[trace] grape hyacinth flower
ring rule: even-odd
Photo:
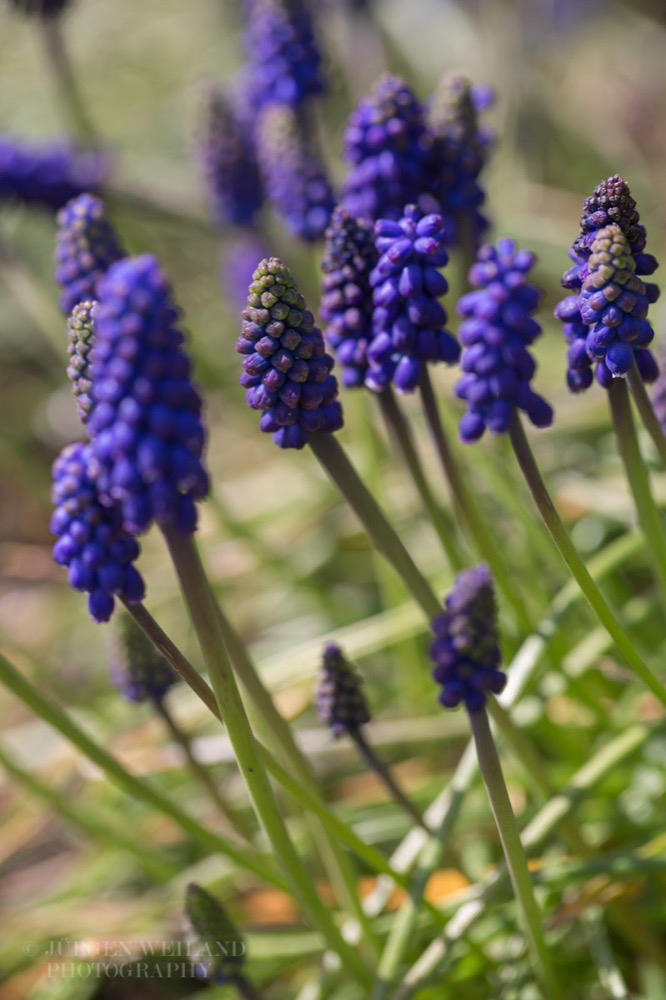
[[[464,374],[456,385],[456,395],[467,402],[468,411],[459,423],[460,438],[465,444],[478,440],[487,428],[495,434],[508,432],[515,408],[523,410],[536,427],[546,427],[552,423],[553,409],[530,385],[536,366],[527,348],[541,332],[541,327],[531,315],[539,302],[539,291],[527,282],[527,276],[535,261],[533,252],[518,249],[513,239],[503,238],[494,246],[482,247],[470,272],[470,281],[480,288],[463,296],[457,308],[464,318],[459,333],[464,348],[461,363]]]
[[[458,575],[450,592],[445,600],[444,611],[433,620],[431,626],[435,636],[428,652],[436,665],[432,676],[442,687],[439,701],[445,707],[454,708],[464,702],[469,712],[480,711],[485,705],[488,692],[501,693],[507,678],[500,668],[501,660],[497,627],[497,611],[493,583],[489,569],[484,564],[464,570]]]
[[[298,106],[308,97],[323,93],[324,85],[321,69],[321,57],[314,34],[311,12],[305,0],[246,0],[247,25],[245,41],[254,108],[275,104]]]
[[[448,290],[447,281],[438,269],[448,262],[442,216],[434,214],[425,215],[414,205],[407,205],[400,221],[380,220],[375,225],[376,247],[381,256],[371,275],[373,290],[373,338],[368,349],[369,364],[365,383],[370,389],[380,392],[394,382],[398,392],[412,392],[419,383],[422,367],[428,362],[442,361],[451,365],[459,359],[459,346],[452,334],[444,328],[448,316],[437,299]]]
[[[167,661],[158,651],[140,627],[129,614],[123,614],[120,618],[117,631],[112,640],[109,667],[112,682],[127,699],[134,702],[142,702],[146,701],[161,702],[171,687],[178,682],[179,677]]]
[[[119,504],[125,529],[137,534],[146,530],[154,520],[185,535],[195,532],[197,519],[195,501],[206,497],[209,481],[201,459],[206,434],[201,419],[201,399],[191,380],[189,359],[183,348],[184,337],[176,325],[178,313],[173,303],[171,291],[156,259],[149,254],[135,258],[126,258],[113,265],[99,285],[99,304],[95,319],[93,410],[88,426],[92,439],[94,469],[102,502]]]
[[[251,408],[263,411],[260,423],[261,431],[272,433],[274,441],[279,447],[301,449],[307,442],[310,434],[317,431],[332,432],[339,429],[343,422],[336,378],[332,375],[333,359],[326,353],[323,337],[295,284],[289,270],[275,257],[261,262],[255,271],[243,317],[242,334],[235,349],[244,356],[241,384],[246,388],[246,401]]]
[[[423,108],[413,92],[400,77],[387,74],[380,78],[369,96],[363,99],[350,117],[344,135],[345,158],[352,164],[344,187],[342,203],[353,217],[369,219],[372,223],[381,218],[396,220],[401,218],[405,205],[418,201],[427,189],[428,143]]]
[[[259,119],[257,137],[258,156],[265,187],[272,204],[291,232],[306,241],[314,241],[322,237],[329,222],[336,201],[323,165],[302,134],[294,111],[290,107],[274,105],[265,109]]]
[[[335,353],[337,362],[341,366],[343,384],[348,387],[363,386],[368,366],[367,353],[372,336],[372,320],[373,308],[370,275],[378,260],[372,227],[367,221],[354,219],[342,206],[335,208],[330,225],[325,234],[325,247],[322,268],[324,273],[320,315],[327,324],[324,330],[325,339]]]
[[[83,424],[87,424],[92,408],[92,353],[94,344],[95,322],[97,303],[92,301],[84,301],[75,306],[67,322],[69,364],[67,368],[67,374],[70,380],[77,405],[78,414]]]
[[[245,959],[245,947],[243,939],[234,923],[224,908],[215,897],[195,883],[187,885],[185,901],[185,912],[191,926],[197,937],[197,942],[208,960],[204,967],[205,977],[218,985],[237,982],[241,978]]]
[[[231,103],[216,86],[208,86],[206,93],[198,145],[199,160],[213,220],[219,225],[251,226],[262,204],[263,192],[252,137],[249,131],[239,119]]]
[[[478,124],[478,103],[487,106],[488,99],[485,92],[478,98],[470,81],[461,73],[452,73],[443,77],[439,86],[428,103],[426,117],[432,144],[430,152],[430,191],[438,201],[447,224],[448,243],[462,245],[468,237],[475,252],[478,248],[479,238],[488,227],[488,221],[479,209],[485,199],[485,193],[479,182],[479,176],[487,161],[493,137],[489,129]]]
[[[83,193],[70,201],[57,213],[58,230],[56,240],[56,265],[55,277],[61,288],[60,305],[64,313],[69,314],[76,305],[88,299],[96,298],[98,283],[112,263],[127,255],[118,236],[106,217],[104,205],[100,199],[88,193]]]
[[[55,508],[50,525],[51,531],[59,537],[52,550],[55,561],[69,569],[69,581],[74,588],[89,593],[88,605],[91,616],[97,622],[109,621],[114,608],[114,595],[119,595],[132,604],[143,600],[145,590],[143,580],[133,564],[141,551],[134,537],[123,529],[120,509],[102,504],[96,484],[91,474],[91,444],[76,443],[65,448],[54,463],[52,497]]]
[[[359,674],[349,662],[337,643],[328,643],[323,650],[321,669],[315,695],[315,702],[320,719],[331,731],[336,738],[356,730],[370,721],[370,715],[366,700],[362,690],[362,683]]]
[[[11,0],[11,3],[15,10],[28,15],[39,15],[46,18],[58,17],[69,4],[70,0]]]
[[[102,186],[108,175],[110,164],[108,156],[98,151],[77,151],[71,143],[62,139],[47,141],[41,143],[21,141],[7,133],[0,133],[0,200],[15,200],[30,204],[39,204],[54,210],[60,209],[71,199],[84,192],[94,192]]]

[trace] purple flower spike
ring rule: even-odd
[[[314,35],[311,13],[305,0],[246,0],[247,26],[245,43],[248,57],[249,76],[252,81],[252,100],[256,108],[272,104],[288,105],[294,107],[300,104],[309,96],[320,94],[324,89],[320,66],[321,57]]]
[[[325,340],[335,352],[337,361],[341,367],[343,384],[348,387],[363,386],[368,366],[367,352],[372,336],[372,320],[373,308],[370,275],[378,260],[378,253],[375,247],[373,229],[369,223],[355,219],[341,206],[334,211],[331,224],[326,233],[325,251],[322,266],[324,273],[320,315],[328,324],[324,331]]]
[[[92,353],[94,345],[96,302],[86,301],[75,306],[67,322],[69,362],[67,372],[77,404],[78,413],[82,423],[87,424],[92,408]]]
[[[264,198],[252,137],[223,93],[214,86],[208,86],[198,142],[199,160],[213,220],[220,225],[230,224],[244,226],[251,226]]]
[[[428,143],[422,105],[402,78],[386,74],[379,79],[370,95],[362,100],[350,117],[344,135],[345,157],[352,165],[344,187],[342,203],[352,216],[373,221],[382,218],[396,220],[401,218],[405,205],[417,202],[427,189]]]
[[[447,291],[448,285],[439,269],[449,261],[445,248],[446,236],[441,215],[424,215],[414,204],[404,208],[404,216],[397,222],[381,219],[375,225],[375,244],[380,257],[371,275],[374,305],[373,320],[373,338],[368,349],[369,365],[365,381],[366,386],[375,391],[383,391],[393,382],[399,392],[411,392],[417,387],[423,363],[442,361],[451,365],[459,359],[459,346],[453,335],[444,328],[448,316],[438,300]]]
[[[58,229],[56,243],[56,265],[55,277],[61,288],[60,306],[67,315],[79,303],[96,297],[98,283],[112,263],[127,255],[118,237],[106,217],[104,205],[100,199],[86,192],[67,203],[57,215]]]
[[[114,595],[118,595],[133,603],[142,601],[145,590],[143,580],[133,564],[141,551],[134,537],[123,529],[120,510],[116,507],[109,507],[100,502],[96,484],[91,473],[91,444],[76,443],[65,448],[54,463],[52,497],[55,508],[51,521],[51,531],[59,537],[52,550],[55,562],[69,568],[69,581],[74,588],[89,593],[88,604],[91,617],[98,622],[108,621],[114,609]]]
[[[129,701],[142,702],[149,700],[161,702],[171,687],[178,682],[179,677],[164,657],[160,654],[140,627],[128,613],[120,617],[118,630],[113,638],[109,660],[109,670],[112,683]]]
[[[496,602],[491,574],[485,564],[460,572],[445,600],[445,610],[432,621],[431,626],[435,636],[429,651],[435,666],[432,677],[443,687],[439,699],[443,707],[454,708],[464,703],[469,712],[483,710],[489,692],[496,694],[501,693],[506,681],[506,674],[500,669],[501,657],[498,639]]]
[[[176,325],[178,313],[173,303],[170,289],[155,257],[145,255],[135,258],[127,258],[113,265],[99,286],[99,304],[96,317],[93,394],[94,408],[88,424],[92,439],[94,470],[102,502],[121,506],[123,526],[132,533],[145,532],[153,521],[171,525],[183,535],[195,532],[197,519],[195,501],[208,493],[208,478],[202,462],[205,433],[201,418],[201,399],[190,378],[190,361],[183,349],[184,337]]]
[[[307,443],[310,433],[318,431],[335,432],[343,423],[336,378],[332,375],[333,359],[326,353],[323,337],[297,288],[289,270],[275,257],[261,262],[255,271],[243,317],[242,334],[235,347],[244,358],[240,382],[246,389],[246,399],[250,408],[263,411],[260,423],[261,431],[272,433],[274,442],[280,447],[300,449]]]
[[[366,700],[362,690],[362,680],[357,672],[336,643],[328,643],[323,650],[321,669],[317,684],[315,702],[319,716],[322,722],[329,727],[336,738],[347,732],[351,732],[370,721],[370,715]]]
[[[461,360],[463,375],[456,385],[456,395],[466,401],[468,410],[460,423],[460,439],[468,444],[480,438],[486,429],[496,434],[508,432],[514,409],[522,409],[536,427],[551,425],[553,414],[551,407],[530,385],[536,366],[527,348],[541,332],[541,326],[531,317],[539,301],[539,291],[526,280],[536,259],[530,251],[518,250],[513,240],[504,237],[494,246],[483,247],[478,254],[477,262],[470,270],[470,281],[480,288],[462,297],[457,308],[464,319],[459,332],[464,348]]]
[[[258,127],[258,155],[266,190],[275,209],[290,230],[300,238],[312,242],[322,237],[329,223],[335,200],[324,167],[303,136],[295,113],[290,107],[270,106],[261,114]]]
[[[47,18],[51,18],[59,16],[68,5],[71,0],[11,0],[12,6],[18,11],[27,15],[37,15]]]
[[[479,182],[479,176],[487,161],[493,138],[492,131],[478,123],[479,99],[477,95],[479,88],[474,88],[468,79],[458,72],[444,76],[427,106],[427,121],[432,140],[430,166],[430,190],[440,205],[447,223],[449,244],[461,244],[465,238],[463,229],[467,229],[472,238],[474,247],[478,248],[479,239],[488,227],[488,221],[478,209],[485,199],[485,193]],[[485,91],[481,107],[487,107]]]
[[[78,152],[69,141],[61,139],[38,143],[20,142],[8,134],[0,134],[0,200],[15,200],[30,204],[39,204],[56,211],[77,195],[98,190],[105,181],[109,171],[110,163],[107,155],[98,151]]]

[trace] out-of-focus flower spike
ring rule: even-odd
[[[122,614],[110,644],[109,670],[112,682],[129,701],[140,702],[150,700],[156,702],[162,701],[169,689],[180,679],[166,660],[156,649],[148,637],[129,614]]]
[[[134,537],[123,529],[119,508],[104,505],[100,500],[95,481],[91,473],[91,444],[76,443],[65,448],[54,463],[52,497],[55,508],[50,525],[51,531],[59,537],[52,550],[55,561],[69,569],[69,581],[74,588],[89,593],[88,604],[91,617],[98,622],[108,621],[114,609],[114,595],[118,595],[133,603],[142,601],[145,591],[143,580],[133,564],[141,551]]]
[[[324,83],[321,71],[321,57],[314,33],[311,12],[306,0],[245,0],[247,23],[245,42],[249,66],[253,103],[256,108],[272,104],[299,106],[306,98],[324,92]]]
[[[430,655],[435,664],[433,677],[442,687],[440,702],[444,707],[455,708],[463,702],[470,713],[484,708],[489,692],[496,694],[501,693],[507,678],[500,668],[501,662],[497,624],[497,611],[493,582],[488,566],[481,565],[461,572],[445,600],[444,611],[430,623],[435,636],[430,646]]]
[[[223,247],[220,254],[220,280],[223,292],[236,314],[244,309],[247,301],[247,290],[258,262],[270,255],[265,241],[260,235],[249,230],[239,230]]]
[[[77,195],[99,190],[108,177],[111,163],[108,155],[99,151],[77,151],[69,140],[59,139],[39,142],[20,140],[7,133],[0,133],[0,201],[14,200],[30,204],[41,205],[56,211]]]
[[[67,368],[67,372],[77,404],[78,413],[82,423],[86,424],[92,409],[92,353],[94,344],[95,316],[97,303],[93,301],[84,301],[75,306],[67,322],[69,364]]]
[[[242,332],[235,349],[244,356],[241,383],[246,389],[246,400],[251,408],[263,411],[260,423],[261,431],[272,433],[274,442],[281,448],[303,448],[314,431],[334,432],[342,426],[343,420],[336,378],[331,374],[334,362],[326,352],[323,337],[295,284],[289,270],[275,257],[261,262],[255,271],[243,317]]]
[[[537,288],[528,283],[528,274],[536,259],[530,251],[519,250],[513,240],[504,237],[494,246],[483,247],[479,252],[477,262],[470,270],[470,281],[479,288],[462,297],[457,308],[464,318],[459,333],[464,348],[461,360],[463,375],[456,386],[456,394],[467,402],[468,411],[460,422],[460,437],[463,442],[470,443],[481,437],[486,428],[495,434],[508,432],[515,408],[523,410],[535,426],[544,427],[552,423],[553,409],[530,385],[536,366],[527,348],[541,332],[541,327],[532,316],[540,297]]]
[[[217,984],[232,983],[242,975],[245,959],[245,943],[235,924],[225,909],[214,896],[195,883],[187,885],[185,900],[185,914],[195,934],[202,953],[206,955],[206,961],[202,962],[207,979]]]
[[[275,105],[266,108],[261,114],[258,125],[257,144],[260,167],[267,193],[273,206],[288,227],[296,236],[311,242],[321,238],[328,226],[335,202],[334,195],[323,165],[301,131],[296,114],[290,107]]]
[[[183,348],[184,336],[176,324],[178,315],[168,283],[155,257],[145,255],[135,258],[126,258],[113,265],[99,285],[99,302],[95,319],[93,410],[87,426],[92,438],[93,467],[102,500],[119,506],[125,528],[135,534],[147,530],[152,522],[171,525],[181,534],[191,534],[197,528],[196,501],[208,495],[208,477],[201,460],[206,434],[201,417],[202,401],[190,377],[190,361]]]
[[[341,367],[343,384],[348,387],[363,386],[368,366],[367,351],[373,336],[372,327],[373,304],[370,276],[379,256],[375,246],[372,226],[366,221],[354,218],[340,205],[335,211],[325,235],[325,247],[322,268],[324,273],[320,315],[327,324],[324,330],[324,337],[335,353],[337,362]]]
[[[16,10],[27,15],[37,15],[46,18],[58,17],[69,5],[70,0],[10,0],[11,6]]]
[[[69,201],[59,212],[57,217],[58,227],[56,242],[56,279],[61,288],[60,306],[67,315],[78,303],[97,297],[97,285],[112,263],[124,257],[126,253],[116,232],[107,219],[103,202],[92,194],[84,193]]]
[[[315,694],[315,703],[321,721],[328,726],[336,738],[345,733],[353,732],[370,721],[370,715],[359,674],[349,662],[338,644],[330,643],[324,647],[321,667]]]

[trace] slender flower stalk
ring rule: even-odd
[[[96,134],[87,111],[66,46],[60,18],[51,16],[38,17],[37,27],[41,34],[47,63],[56,89],[60,99],[62,109],[72,131],[81,144],[90,146],[96,140]]]
[[[632,642],[590,575],[577,552],[545,486],[518,415],[514,414],[510,431],[511,443],[519,465],[541,516],[562,558],[568,567],[599,621],[609,634],[628,665],[642,680],[664,706],[666,706],[666,689],[654,675],[637,652]]]

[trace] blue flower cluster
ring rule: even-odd
[[[275,105],[267,108],[261,114],[258,125],[257,146],[261,171],[268,195],[276,211],[294,234],[308,241],[314,241],[322,237],[331,217],[335,202],[332,190],[323,165],[302,134],[295,111],[286,106]]]
[[[231,103],[219,89],[212,85],[207,88],[198,145],[199,159],[209,201],[211,214],[215,223],[250,226],[262,205],[263,193],[252,136],[236,114]]]
[[[206,979],[219,985],[239,982],[242,978],[245,956],[244,942],[238,929],[224,908],[215,897],[195,883],[187,885],[185,901],[185,912],[200,945],[200,954],[208,957],[199,964]],[[220,942],[233,942],[242,945],[238,949],[220,947]],[[242,993],[247,996],[251,995],[248,988],[243,988]]]
[[[323,650],[321,669],[315,694],[315,704],[321,721],[330,728],[336,738],[347,732],[353,731],[370,721],[370,715],[366,700],[362,690],[362,683],[359,674],[349,662],[338,644],[329,642]]]
[[[69,201],[59,212],[57,217],[58,227],[56,242],[56,279],[61,288],[60,306],[67,315],[79,303],[96,297],[98,282],[112,264],[126,255],[118,236],[106,217],[104,205],[100,199],[88,193],[84,193]]]
[[[197,519],[195,500],[205,497],[208,491],[208,478],[202,462],[205,433],[201,418],[201,399],[190,378],[190,362],[183,348],[184,337],[176,325],[178,313],[173,304],[170,288],[155,258],[147,254],[136,258],[126,258],[113,265],[99,285],[99,304],[95,319],[93,409],[88,425],[92,440],[94,472],[102,501],[120,505],[123,526],[132,533],[144,532],[153,521],[171,525],[182,534],[194,532]]]
[[[321,66],[321,57],[314,34],[311,14],[306,0],[246,0],[247,24],[245,40],[253,103],[256,108],[271,104],[300,105],[307,97],[323,93],[324,87]]]
[[[117,629],[114,634],[109,661],[109,669],[112,682],[127,699],[134,702],[143,702],[147,700],[161,702],[171,687],[180,679],[168,662],[158,651],[140,627],[129,614],[123,614],[120,619]]]
[[[337,363],[342,367],[342,383],[348,387],[363,386],[368,366],[367,353],[372,336],[372,319],[373,309],[370,275],[378,260],[378,253],[375,246],[373,228],[367,221],[354,219],[342,206],[335,208],[329,229],[325,233],[325,249],[322,267],[324,273],[320,315],[328,325],[324,330],[325,340],[335,352]]]
[[[558,317],[566,320],[568,308],[573,313],[575,304],[575,319],[565,322],[565,332],[570,345],[567,353],[570,386],[583,389],[592,382],[591,364],[597,362],[597,380],[607,388],[614,377],[625,375],[631,367],[635,358],[641,374],[652,374],[645,364],[646,358],[657,367],[652,354],[645,349],[655,335],[647,318],[649,301],[645,285],[635,272],[636,267],[629,242],[619,225],[614,223],[595,233],[591,245],[581,292],[573,301],[567,299],[556,308]],[[656,369],[649,381],[657,377]]]
[[[591,196],[585,200],[580,225],[581,231],[568,253],[575,264],[563,274],[561,285],[575,293],[562,300],[555,309],[555,315],[562,321],[564,334],[569,346],[569,363],[567,379],[570,390],[577,393],[588,388],[593,382],[592,366],[595,359],[594,374],[599,384],[607,388],[614,376],[605,362],[589,354],[585,362],[583,347],[590,329],[580,313],[580,296],[588,271],[593,242],[597,233],[612,224],[617,225],[626,238],[633,261],[635,274],[646,276],[653,273],[658,266],[655,256],[645,253],[646,233],[627,183],[619,176],[613,175],[599,184]],[[657,377],[658,368],[652,352],[636,344],[633,349],[635,362],[643,379],[649,383]],[[655,283],[645,283],[644,288],[649,303],[655,302],[659,296],[659,289]]]
[[[17,200],[25,203],[42,205],[56,211],[79,194],[98,190],[107,178],[110,166],[108,157],[104,153],[92,151],[85,152],[77,151],[66,139],[39,143],[20,142],[7,133],[0,133],[0,200]]]
[[[488,221],[479,209],[485,199],[485,193],[479,182],[479,176],[487,160],[493,136],[489,129],[478,124],[478,101],[474,88],[468,79],[459,73],[445,75],[428,103],[426,117],[432,143],[430,153],[430,192],[437,199],[447,223],[447,236],[449,244],[461,244],[470,238],[474,249],[478,248],[479,239],[488,226]],[[483,103],[488,99],[484,93]]]
[[[402,216],[405,205],[417,202],[427,187],[428,143],[423,108],[413,92],[401,78],[386,74],[379,79],[370,95],[362,100],[350,117],[344,134],[345,156],[352,165],[345,183],[342,202],[352,216],[368,219],[373,222],[381,218],[396,220]]]
[[[539,291],[527,282],[527,276],[536,259],[531,252],[518,250],[513,240],[504,237],[494,246],[483,247],[479,252],[477,262],[470,270],[470,281],[480,288],[463,296],[457,306],[464,319],[458,334],[464,347],[461,364],[464,373],[456,386],[456,395],[467,402],[468,411],[460,421],[460,439],[467,444],[479,439],[487,428],[495,434],[508,431],[515,408],[523,410],[536,427],[545,427],[552,423],[553,409],[530,385],[536,366],[527,348],[541,332],[541,327],[531,316],[539,301]]]
[[[240,383],[247,389],[246,400],[250,408],[263,411],[260,423],[261,431],[272,433],[274,442],[280,447],[300,449],[306,444],[310,433],[318,431],[333,432],[342,426],[343,420],[336,378],[332,375],[333,359],[326,353],[323,337],[297,288],[289,270],[275,257],[261,262],[255,271],[243,317],[242,334],[235,347],[244,358]]]
[[[92,408],[92,355],[94,344],[96,302],[86,301],[75,306],[67,322],[68,344],[67,348],[69,359],[67,371],[76,401],[79,417],[83,423],[87,424]]]
[[[140,602],[144,596],[144,582],[133,564],[140,552],[139,544],[123,527],[119,508],[106,506],[100,500],[96,484],[91,475],[91,444],[76,443],[65,448],[54,463],[52,497],[55,508],[50,524],[51,530],[58,538],[53,550],[55,562],[69,568],[69,581],[74,588],[89,593],[88,606],[92,618],[99,622],[108,621],[114,609],[114,595],[119,595],[131,603]]]
[[[373,318],[373,338],[368,350],[369,364],[365,384],[374,391],[383,391],[393,382],[400,393],[413,391],[418,384],[423,364],[429,362],[442,361],[453,365],[459,358],[459,346],[455,338],[444,327],[448,316],[437,299],[448,290],[447,281],[438,269],[447,263],[448,257],[444,244],[446,238],[441,215],[425,215],[414,205],[407,205],[400,221],[380,220],[375,225],[376,247],[381,256],[371,275],[374,307]]]
[[[498,639],[496,602],[491,574],[485,564],[461,571],[445,601],[445,610],[432,621],[431,625],[435,638],[430,646],[429,653],[435,665],[432,677],[443,687],[439,699],[443,707],[454,708],[463,702],[470,713],[484,708],[488,692],[496,694],[501,693],[506,681],[506,674],[500,669],[501,655]]]

